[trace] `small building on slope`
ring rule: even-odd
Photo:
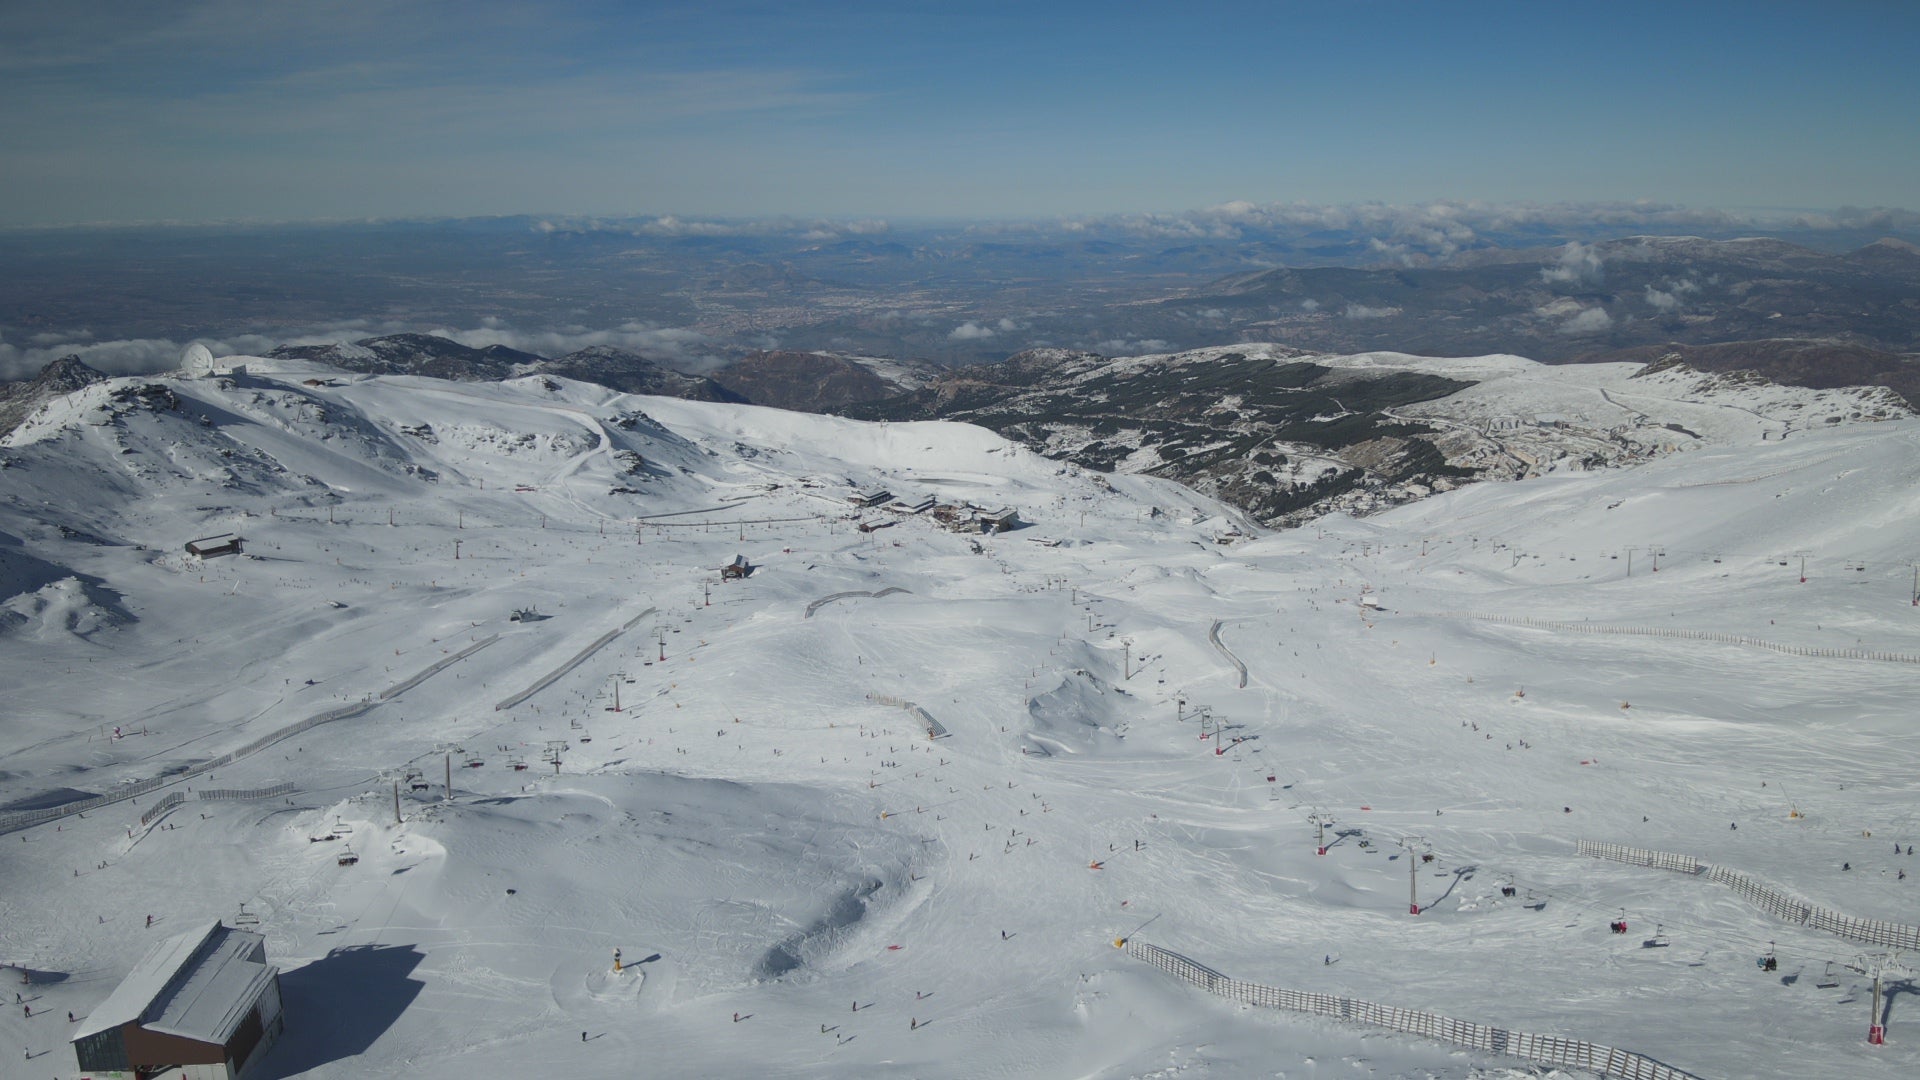
[[[185,545],[185,553],[205,559],[228,555],[244,554],[243,545],[246,539],[230,532],[214,536],[201,538],[190,541]]]
[[[237,1080],[274,1042],[284,1027],[277,968],[265,962],[264,936],[213,921],[153,946],[109,997],[83,1020],[71,1039],[81,1074],[103,1080],[126,1080],[177,1075],[186,1080]]]

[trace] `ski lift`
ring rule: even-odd
[[[510,761],[510,765],[513,771],[526,771],[529,767],[527,762],[523,759],[519,758],[515,758]]]
[[[236,927],[249,926],[257,926],[261,922],[258,914],[248,911],[244,902],[239,905],[239,909],[233,919],[233,923]]]
[[[1775,972],[1778,968],[1778,963],[1774,948],[1774,942],[1770,941],[1768,951],[1757,961],[1757,966],[1764,972]]]
[[[352,866],[357,864],[359,858],[350,847],[337,856],[337,865],[342,866]]]
[[[484,759],[476,755],[467,758],[463,766],[470,769],[484,767]]]
[[[1835,966],[1832,961],[1827,961],[1824,972],[1820,979],[1815,984],[1817,988],[1826,989],[1831,989],[1839,986],[1839,979],[1834,970]]]
[[[1657,922],[1655,935],[1642,941],[1642,948],[1648,949],[1669,947],[1670,941],[1663,931],[1663,925]]]
[[[337,819],[335,825],[331,828],[334,833],[345,835],[353,833],[353,828],[342,820]]]

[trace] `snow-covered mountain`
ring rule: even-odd
[[[1624,1047],[1700,1077],[1904,1076],[1916,1034],[1896,995],[1886,1047],[1869,1047],[1861,943],[1774,917],[1706,878],[1583,858],[1578,839],[1678,852],[1747,873],[1853,917],[1912,924],[1920,864],[1892,846],[1920,843],[1911,687],[1920,645],[1910,560],[1920,541],[1920,420],[1854,423],[1855,399],[1823,403],[1682,370],[1598,372],[1585,384],[1508,358],[1482,360],[1474,387],[1419,414],[1472,429],[1503,410],[1574,447],[1586,430],[1669,428],[1676,450],[1617,469],[1574,470],[1542,448],[1530,480],[1474,485],[1381,513],[1268,534],[1221,503],[1157,476],[1087,472],[963,423],[873,423],[617,392],[546,375],[487,384],[351,373],[288,357],[212,378],[108,379],[43,406],[0,445],[0,946],[34,1015],[0,1015],[37,1074],[74,1074],[67,1036],[154,941],[210,918],[257,920],[287,1000],[287,1031],[259,1068],[263,1077],[684,1076],[1524,1076],[1518,1058],[1226,1002],[1112,947],[1116,939],[1159,944],[1236,978]],[[956,531],[968,508],[1015,511],[1023,526],[997,535]],[[133,797],[43,822],[35,812],[118,791]],[[198,558],[186,543],[243,536],[243,555]],[[1375,354],[1346,364],[1417,366],[1412,358]],[[292,794],[216,799],[285,783]]]
[[[1028,351],[999,364],[965,369],[903,396],[848,408],[849,415],[896,419],[956,419],[985,425],[1046,454],[1095,468],[1162,475],[1221,498],[1273,526],[1295,525],[1334,511],[1368,514],[1480,479],[1510,479],[1561,469],[1617,465],[1732,437],[1782,436],[1794,429],[1913,415],[1904,398],[1882,386],[1784,387],[1743,371],[1701,376],[1669,353],[1647,362],[1548,366],[1515,356],[1430,357],[1391,352],[1326,355],[1275,344],[1244,344],[1144,356],[1112,357],[1054,349]]]

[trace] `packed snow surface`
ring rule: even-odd
[[[1156,942],[1236,977],[1620,1046],[1705,1077],[1910,1077],[1920,1033],[1905,990],[1890,999],[1888,1046],[1866,1046],[1870,984],[1848,968],[1867,947],[1776,919],[1706,880],[1578,857],[1577,838],[1693,853],[1858,917],[1920,922],[1920,745],[1911,706],[1916,664],[1807,654],[1851,650],[1920,658],[1911,561],[1920,543],[1920,421],[1783,430],[1759,417],[1701,426],[1698,447],[1638,467],[1475,486],[1376,516],[1218,544],[1229,510],[1164,481],[1082,473],[962,424],[873,425],[745,407],[638,398],[552,378],[483,385],[295,371],[189,380],[110,380],[49,407],[0,448],[0,813],[58,805],[166,774],[184,778],[164,790],[0,836],[0,962],[28,979],[0,1027],[33,1076],[74,1074],[67,1038],[156,941],[218,917],[260,931],[282,976],[288,1024],[260,1077],[684,1076],[1521,1077],[1524,1064],[1401,1035],[1230,1005],[1126,956],[1115,938]],[[849,494],[880,486],[900,497],[1012,507],[1027,525],[1000,535],[958,535],[923,515],[851,509]],[[210,772],[192,770],[290,724],[359,704],[366,710],[299,732]],[[245,556],[197,560],[183,543],[228,531],[245,537]],[[1537,388],[1540,410],[1570,408],[1523,361],[1479,365]],[[288,781],[291,796],[205,800]],[[139,818],[172,791],[188,799],[147,826]],[[736,554],[754,566],[745,580],[719,580]]]

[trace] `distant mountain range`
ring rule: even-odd
[[[1445,266],[1393,268],[1283,268],[1231,275],[1177,297],[1142,305],[1126,316],[1146,333],[1161,324],[1214,325],[1240,339],[1280,341],[1338,353],[1393,349],[1425,355],[1456,356],[1510,353],[1549,363],[1592,359],[1643,346],[1688,346],[1791,338],[1897,354],[1920,352],[1920,247],[1888,239],[1845,254],[1828,254],[1773,239],[1716,241],[1690,237],[1637,237],[1547,249],[1492,250],[1468,254]]]
[[[624,392],[889,419],[957,419],[982,424],[1049,454],[1100,469],[1145,470],[1187,482],[1276,523],[1336,508],[1366,509],[1480,476],[1524,475],[1534,452],[1496,453],[1408,410],[1472,386],[1477,377],[1442,365],[1340,365],[1328,359],[1387,350],[1433,357],[1520,356],[1547,363],[1626,362],[1660,371],[1750,374],[1769,383],[1818,390],[1872,386],[1920,403],[1920,247],[1889,238],[1836,254],[1777,240],[1643,236],[1532,248],[1481,247],[1429,265],[1283,267],[1234,272],[1195,286],[1013,310],[1011,297],[1041,298],[1021,285],[954,304],[935,289],[922,298],[941,312],[910,315],[880,305],[867,272],[910,264],[937,278],[954,253],[867,237],[831,240],[801,260],[715,258],[693,294],[710,326],[780,327],[780,339],[813,346],[742,351],[700,368],[602,344],[550,358],[500,345],[469,346],[439,335],[401,333],[326,344],[278,346],[268,356],[316,361],[348,371],[484,381],[543,374],[595,383]],[[101,375],[68,357],[26,383],[0,384],[0,431],[9,430],[41,403]],[[988,363],[953,364],[956,355],[1025,340],[1089,340],[1099,346],[1025,348]],[[1581,459],[1601,463],[1641,453],[1653,440],[1584,448]],[[970,257],[1019,258],[984,238],[968,246]],[[1185,266],[1208,265],[1226,249],[1207,246]],[[1119,257],[1091,239],[1082,254]],[[1866,413],[1905,407],[1875,398]]]

